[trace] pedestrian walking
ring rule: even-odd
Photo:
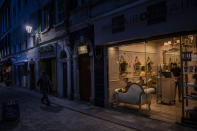
[[[45,74],[47,73],[43,71],[37,83],[37,84],[40,88],[40,90],[43,95],[41,99],[41,101],[43,104],[50,105],[50,102],[48,98],[48,94],[50,86],[51,86],[49,78],[47,74]]]

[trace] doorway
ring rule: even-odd
[[[35,88],[35,64],[30,64],[30,89],[34,90]]]
[[[21,66],[17,66],[18,71],[17,69],[18,73],[18,85],[21,86],[22,86],[22,68],[21,70],[22,67]]]
[[[56,59],[54,58],[50,58],[46,59],[41,59],[39,62],[39,70],[40,76],[42,72],[45,71],[47,75],[48,75],[51,82],[51,86],[52,85],[50,89],[49,88],[49,93],[55,96],[59,95],[57,93],[57,72],[56,63]]]
[[[88,101],[90,100],[91,88],[91,80],[90,65],[90,57],[86,55],[82,55],[84,56],[79,56],[79,82],[80,98],[82,100]]]
[[[66,97],[67,97],[67,63],[63,63],[63,96]]]

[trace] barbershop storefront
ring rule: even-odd
[[[105,49],[105,70],[107,70],[105,82],[105,103],[109,106],[131,112],[139,113],[151,118],[157,119],[169,122],[188,122],[194,124],[196,123],[197,105],[197,95],[195,83],[197,67],[197,20],[196,13],[192,13],[197,11],[197,2],[184,0],[178,1],[174,0],[170,1],[167,0],[155,3],[151,1],[136,5],[126,11],[117,13],[104,19],[101,19],[95,22],[95,46],[103,46]]]

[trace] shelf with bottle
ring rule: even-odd
[[[185,99],[196,100],[197,100],[197,95],[188,95],[184,97]]]

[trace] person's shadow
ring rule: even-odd
[[[64,108],[60,105],[58,105],[54,103],[50,103],[50,106],[44,104],[41,106],[39,107],[43,110],[49,112],[58,113],[59,112]]]

